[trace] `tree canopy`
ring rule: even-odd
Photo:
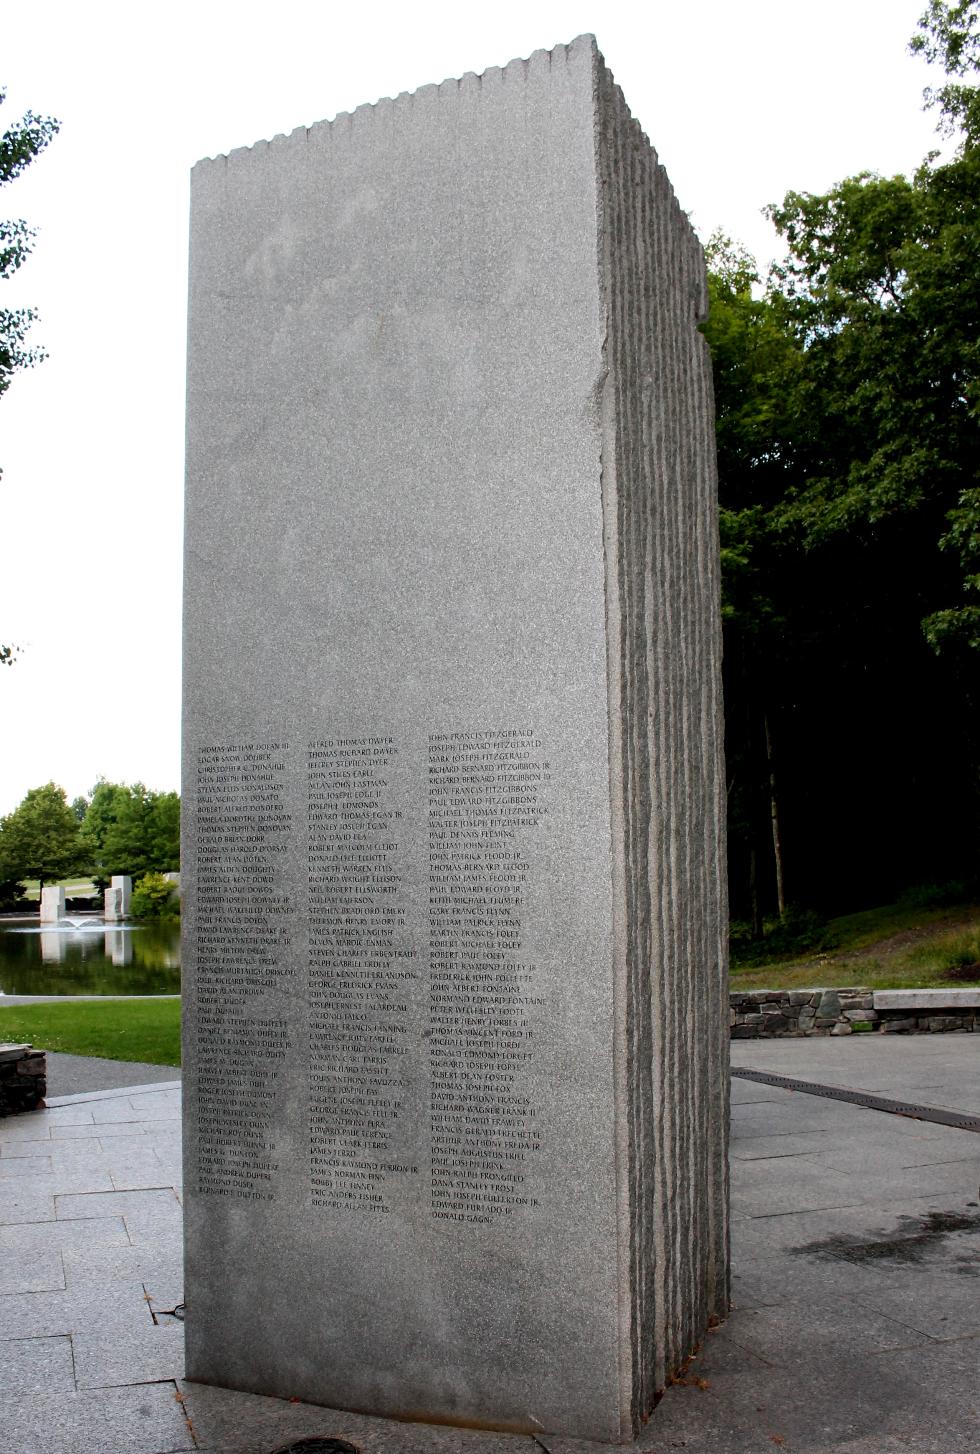
[[[81,824],[81,840],[87,853],[92,873],[105,881],[114,874],[127,874],[135,878],[152,871],[162,873],[180,870],[180,801],[177,792],[153,793],[141,783],[131,785],[109,782],[102,779],[94,787]]]
[[[59,129],[59,122],[52,117],[41,117],[29,111],[0,135],[0,186],[15,180],[49,143]],[[33,366],[45,357],[43,348],[27,346],[27,334],[37,315],[31,307],[10,309],[0,306],[0,397],[6,391],[16,369]],[[31,252],[36,232],[21,218],[0,219],[0,280],[7,280],[19,269]],[[0,643],[0,665],[11,665],[18,654],[15,646]],[[5,102],[6,90],[0,87],[0,106]]]
[[[951,6],[932,0],[913,45],[955,78],[927,96],[959,143],[946,161],[933,153],[910,179],[862,172],[821,195],[792,191],[769,212],[788,250],[763,287],[751,257],[720,236],[708,248],[711,312],[705,328],[713,354],[717,405],[726,642],[726,702],[734,904],[755,919],[799,896],[839,905],[859,883],[867,901],[927,874],[953,872],[968,859],[975,830],[976,688],[980,622],[980,114],[974,78],[980,62],[977,0]]]
[[[64,790],[52,782],[28,791],[22,802],[11,814],[0,820],[0,881],[38,879],[42,887],[45,881],[56,881],[80,869],[86,855],[80,841],[78,821],[68,804]]]
[[[51,141],[59,128],[59,122],[50,117],[41,117],[29,111],[0,135],[0,186],[14,181]],[[15,369],[33,366],[44,357],[43,349],[27,347],[26,335],[36,315],[33,309],[0,309],[0,395],[7,390]],[[36,231],[22,218],[0,219],[0,279],[8,279],[20,268],[31,252]],[[0,88],[0,105],[5,101],[6,91]]]

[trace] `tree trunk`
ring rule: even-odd
[[[769,787],[770,813],[778,915],[782,916],[786,908],[783,860],[773,748],[773,740],[768,713],[763,716],[765,736]]]
[[[763,936],[763,918],[758,890],[757,853],[754,843],[749,852],[749,887],[752,927],[752,932],[754,940],[761,940]]]

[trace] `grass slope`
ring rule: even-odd
[[[0,1008],[0,1041],[28,1042],[38,1048],[96,1057],[176,1066],[180,1064],[180,999],[101,998],[96,1000],[51,1002]]]
[[[925,909],[893,905],[832,920],[828,927],[834,948],[803,955],[776,957],[766,962],[732,967],[731,980],[732,989],[833,987],[853,984],[878,989],[980,986],[980,906]]]

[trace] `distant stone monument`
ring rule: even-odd
[[[128,875],[113,875],[110,882],[110,886],[104,891],[104,917],[107,922],[113,922],[129,916],[130,911],[132,888],[132,878]]]
[[[187,1373],[193,1379],[383,1415],[617,1441],[631,1438],[668,1379],[727,1305],[727,1021],[716,488],[702,252],[659,164],[589,36],[545,54],[409,94],[199,165],[193,173],[185,613],[184,939]]]
[[[63,886],[45,886],[41,888],[39,917],[41,922],[58,922],[64,915],[66,910],[65,891]]]

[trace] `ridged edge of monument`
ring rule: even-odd
[[[697,325],[707,306],[703,249],[658,157],[600,56],[594,73],[599,283],[603,309],[604,424],[602,482],[606,576],[611,808],[616,855],[613,894],[624,906],[623,933],[616,943],[617,1085],[622,1117],[616,1162],[620,1177],[620,1253],[628,1264],[628,1327],[623,1331],[621,1385],[636,1433],[671,1377],[683,1368],[709,1325],[728,1309],[727,1078],[719,1072],[726,1050],[724,837],[716,498],[709,358]]]
[[[442,94],[456,96],[459,92],[502,84],[519,75],[523,81],[531,69],[546,64],[550,68],[556,60],[566,61],[569,56],[586,48],[595,56],[601,56],[594,34],[584,32],[566,44],[559,44],[549,49],[537,49],[528,58],[516,58],[501,66],[491,66],[480,72],[467,71],[462,76],[424,85],[411,92],[407,91],[358,106],[352,111],[338,113],[335,117],[296,127],[289,133],[278,133],[269,139],[260,139],[251,144],[199,159],[192,167],[192,171],[240,162],[249,157],[264,156],[269,149],[306,144],[314,136],[332,132],[343,132],[352,128],[355,122],[386,115],[388,111],[410,106],[418,101]]]

